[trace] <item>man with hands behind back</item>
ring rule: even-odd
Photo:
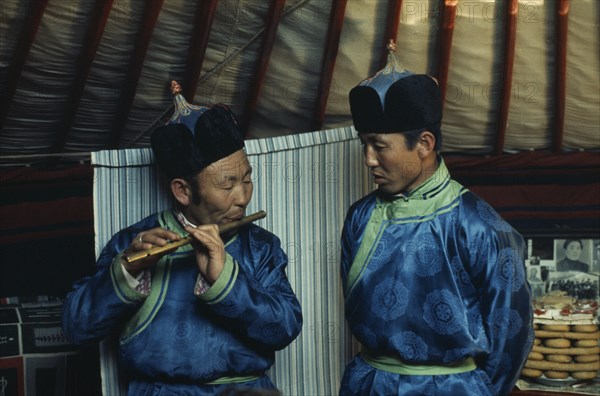
[[[353,204],[348,211],[342,234],[341,274],[344,290],[346,320],[352,333],[361,344],[361,352],[346,366],[339,395],[370,395],[479,396],[508,394],[512,390],[533,342],[531,296],[524,269],[525,244],[522,237],[485,202],[452,179],[439,152],[441,145],[442,100],[437,82],[428,75],[413,73],[398,67],[391,53],[388,65],[373,77],[365,80],[350,91],[350,105],[354,123],[363,147],[364,160],[378,188]]]

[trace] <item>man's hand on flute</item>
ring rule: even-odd
[[[219,234],[219,227],[214,224],[210,225],[202,225],[195,228],[187,226],[185,229],[193,239],[192,242],[196,256],[198,267],[203,277],[212,285],[217,279],[223,269],[225,260],[225,250],[224,243]]]
[[[140,251],[145,251],[156,246],[164,246],[171,242],[181,239],[181,238],[177,233],[158,227],[152,229],[140,232],[134,239],[129,246],[124,252],[121,262],[130,275],[136,277],[144,270],[153,267],[164,254],[155,254],[133,262],[128,261],[124,258]]]

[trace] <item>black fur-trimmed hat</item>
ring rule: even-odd
[[[423,74],[415,74],[398,66],[391,49],[386,67],[377,73],[371,78],[364,80],[350,91],[349,98],[354,127],[359,133],[395,133],[427,128],[439,128],[442,117],[442,107],[441,92],[436,80],[431,76]]]
[[[156,129],[151,136],[151,143],[157,164],[166,175],[170,178],[194,176],[205,168],[217,161],[230,155],[244,147],[244,140],[233,113],[226,105],[220,104],[209,107],[191,105],[183,98],[179,84],[172,82],[172,90],[174,94],[175,112],[173,116],[166,125]]]

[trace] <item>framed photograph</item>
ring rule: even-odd
[[[591,272],[595,274],[600,275],[600,239],[596,239],[592,241],[592,253],[591,268]]]
[[[589,273],[591,272],[592,246],[593,246],[591,239],[567,238],[569,239],[555,239],[555,245],[556,271],[560,272],[571,271]]]
[[[526,275],[532,291],[532,298],[536,299],[542,295],[555,290],[563,291],[580,300],[599,300],[600,244],[600,239],[585,238],[558,235],[554,238],[544,237],[526,238],[527,244]]]

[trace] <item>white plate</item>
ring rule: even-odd
[[[575,379],[570,377],[563,379],[554,379],[548,378],[542,375],[541,377],[534,378],[535,381],[543,385],[549,386],[560,387],[569,387],[574,384],[585,381],[586,380]]]

